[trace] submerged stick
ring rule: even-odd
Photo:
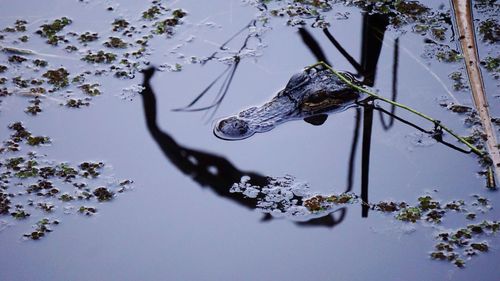
[[[340,78],[343,82],[347,84],[351,87],[361,92],[365,93],[372,98],[377,99],[406,110],[423,118],[435,124],[436,129],[441,129],[447,132],[468,147],[474,153],[479,156],[484,157],[485,153],[463,138],[454,133],[451,129],[441,124],[439,120],[437,120],[418,111],[412,108],[400,103],[391,100],[378,95],[374,93],[363,87],[356,85],[350,81],[339,72],[335,70],[327,64],[321,61],[306,68],[307,69],[313,68],[320,65],[324,67]]]
[[[462,51],[464,57],[474,103],[480,117],[481,123],[487,137],[486,143],[489,154],[493,164],[493,168],[497,177],[500,177],[500,153],[497,144],[496,134],[492,124],[487,98],[485,94],[483,81],[479,65],[479,60],[474,32],[474,27],[472,17],[471,3],[467,0],[451,0],[455,16],[456,27],[460,36],[460,43]]]

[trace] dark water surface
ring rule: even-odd
[[[104,161],[111,166],[113,177],[134,179],[134,189],[122,195],[111,203],[98,203],[99,213],[91,217],[61,214],[61,224],[40,241],[26,241],[20,234],[28,231],[37,218],[29,218],[29,223],[12,221],[0,233],[0,280],[498,280],[500,273],[497,263],[500,257],[498,237],[480,237],[489,242],[490,251],[466,261],[466,268],[461,269],[448,262],[433,261],[428,257],[436,242],[434,238],[439,231],[455,229],[469,224],[464,214],[448,214],[441,225],[426,223],[407,223],[396,220],[393,215],[371,211],[363,218],[360,204],[346,205],[344,219],[334,227],[298,225],[290,217],[262,221],[263,213],[219,196],[208,187],[202,187],[185,175],[165,157],[147,130],[141,97],[135,94],[122,99],[122,89],[143,80],[138,73],[133,80],[118,80],[111,75],[97,77],[103,92],[88,108],[69,109],[44,100],[44,112],[32,118],[23,112],[27,98],[14,95],[3,99],[0,110],[0,136],[10,135],[7,125],[20,120],[34,133],[51,136],[54,144],[39,149],[55,160],[76,163],[89,160]],[[239,169],[275,177],[292,175],[300,182],[307,182],[315,193],[341,193],[346,190],[356,108],[332,116],[320,127],[301,121],[288,122],[267,133],[258,134],[248,139],[230,142],[218,139],[211,132],[216,119],[235,114],[251,105],[261,105],[283,88],[291,75],[316,61],[294,27],[285,26],[285,21],[274,18],[262,36],[262,46],[253,38],[248,45],[256,51],[241,60],[227,95],[213,118],[204,112],[175,112],[171,110],[186,105],[226,68],[227,64],[213,60],[204,65],[187,63],[178,54],[203,58],[217,51],[218,46],[254,19],[257,9],[238,0],[209,1],[174,1],[174,6],[188,11],[186,21],[169,40],[161,37],[150,41],[151,55],[146,59],[155,65],[183,63],[180,72],[157,72],[152,81],[158,104],[158,125],[181,145],[223,156]],[[442,202],[461,199],[472,203],[471,194],[487,195],[493,207],[491,211],[478,215],[477,221],[498,219],[499,196],[487,190],[483,178],[476,175],[480,168],[474,155],[460,153],[438,143],[397,120],[389,131],[384,130],[375,111],[371,146],[369,200],[374,203],[384,200],[404,201],[415,205],[419,196],[428,194]],[[462,104],[471,105],[469,93],[452,91],[449,73],[460,68],[460,64],[448,64],[420,57],[424,50],[423,36],[410,32],[388,31],[381,51],[374,88],[382,95],[391,97],[394,39],[399,35],[398,86],[398,102],[410,105],[440,120],[461,134],[468,135],[462,116],[440,107],[439,101],[452,99],[445,92],[450,91]],[[45,21],[68,15],[74,22],[65,31],[94,31],[102,33],[100,40],[107,38],[113,18],[122,16],[135,24],[151,3],[136,1],[60,1],[0,2],[0,21],[2,28],[23,17],[33,24],[29,30],[34,30]],[[334,23],[331,33],[356,60],[361,52],[361,10],[338,5],[328,15]],[[319,30],[308,28],[336,69],[356,72]],[[55,53],[64,57],[71,56],[63,50],[46,45],[36,34],[28,33],[32,39],[24,47],[42,53]],[[355,159],[352,193],[361,194],[361,137]],[[60,58],[46,58],[55,66],[60,64],[75,72],[85,70],[85,63]],[[432,125],[398,109],[400,116],[430,130]],[[238,51],[248,31],[230,42],[229,49]],[[497,88],[489,76],[486,84],[493,93]],[[203,102],[208,105],[215,95],[214,91]],[[335,20],[347,11],[349,19]],[[114,12],[105,11],[108,6],[116,7]],[[8,57],[2,53],[2,63]],[[425,67],[432,69],[434,77]],[[223,52],[220,56],[232,56]]]

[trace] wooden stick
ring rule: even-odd
[[[479,59],[477,51],[474,29],[472,18],[471,1],[467,0],[451,0],[455,16],[455,21],[460,37],[460,43],[471,87],[471,90],[475,106],[479,114],[482,126],[487,137],[486,144],[491,159],[493,163],[493,169],[497,177],[500,178],[500,155],[497,143],[496,134],[491,121],[488,102],[484,89],[484,85],[479,66]]]

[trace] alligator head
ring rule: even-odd
[[[355,90],[333,73],[326,69],[311,68],[295,74],[290,79],[285,88],[268,102],[259,107],[252,107],[242,111],[236,115],[221,119],[216,124],[214,130],[214,134],[219,138],[227,140],[239,140],[247,138],[254,134],[268,131],[280,124],[290,120],[303,119],[307,122],[316,125],[321,125],[327,120],[327,113],[339,112],[353,106],[360,97],[361,93]],[[355,84],[360,84],[352,75],[346,72],[341,72],[341,74]]]

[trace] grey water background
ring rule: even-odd
[[[429,225],[401,223],[389,215],[370,212],[368,218],[361,218],[361,206],[348,206],[345,219],[336,227],[301,227],[286,219],[261,222],[262,212],[249,210],[216,195],[184,175],[164,157],[146,129],[140,95],[124,100],[120,98],[121,88],[130,81],[119,81],[111,77],[103,77],[103,94],[87,108],[71,110],[47,103],[45,111],[34,118],[22,113],[25,98],[13,96],[2,101],[0,135],[8,136],[7,124],[21,119],[32,132],[51,136],[54,145],[40,150],[61,161],[103,160],[111,165],[116,176],[135,180],[135,189],[109,204],[99,205],[99,214],[93,217],[67,216],[43,241],[22,241],[18,234],[26,231],[28,224],[15,224],[0,232],[0,280],[392,280],[498,280],[499,238],[491,238],[491,251],[468,260],[466,269],[459,269],[448,263],[431,261],[429,256],[437,229]],[[203,65],[187,65],[179,72],[157,72],[153,80],[158,102],[159,125],[182,145],[222,155],[239,168],[273,176],[293,175],[300,181],[306,182],[319,193],[342,192],[345,188],[355,110],[329,116],[325,124],[318,127],[299,121],[285,123],[272,131],[241,141],[229,142],[217,139],[212,133],[213,119],[207,125],[202,113],[178,113],[170,110],[185,105],[227,66],[219,63]],[[473,156],[462,154],[436,143],[428,146],[414,146],[415,130],[397,121],[391,130],[384,132],[375,114],[372,141],[369,201],[392,200],[414,203],[418,197],[427,193],[444,202],[456,199],[469,199],[471,194],[486,194],[495,208],[480,218],[497,219],[498,195],[484,189],[484,180],[475,175],[479,165]],[[225,117],[251,105],[263,104],[282,88],[292,74],[315,61],[295,30],[278,21],[265,35],[262,56],[246,59],[241,63],[226,98],[214,118]],[[217,47],[210,42],[222,43],[254,17],[256,10],[237,1],[178,1],[174,4],[188,11],[190,23],[202,22],[208,17],[219,27],[198,29],[187,26],[172,39],[152,41],[152,63],[168,60],[168,51],[192,34],[197,38],[181,52],[209,56]],[[106,5],[117,4],[111,1],[81,3],[77,1],[19,2],[1,1],[0,21],[4,26],[18,18],[49,19],[68,15],[75,21],[70,29],[81,31],[107,29],[114,16],[105,11]],[[399,60],[399,101],[418,108],[462,133],[466,133],[462,119],[439,106],[437,101],[446,95],[442,85],[412,58],[402,51]],[[335,20],[335,36],[354,57],[360,53],[361,14],[358,9],[338,6],[336,12],[350,12],[349,20]],[[375,87],[380,93],[389,93],[391,88],[392,44],[388,40],[381,53]],[[336,69],[353,70],[318,30],[310,30],[323,47]],[[423,37],[410,33],[400,36],[400,44],[417,57],[423,52]],[[119,1],[120,10],[126,17],[147,9],[149,3],[136,1]],[[449,79],[450,65],[423,60],[451,88]],[[445,225],[451,228],[467,224],[462,215],[448,215]],[[359,193],[360,154],[358,149],[353,192]],[[396,112],[429,129],[429,124],[402,112]],[[471,104],[467,92],[454,94],[463,102]],[[42,52],[52,48],[41,43],[33,47]]]

